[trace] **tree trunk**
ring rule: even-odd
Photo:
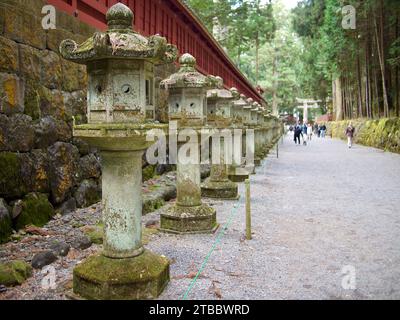
[[[357,59],[357,75],[358,93],[358,98],[357,96],[358,104],[358,117],[363,117],[362,96],[362,82],[361,73],[360,58],[358,54]]]
[[[259,38],[259,34],[257,31],[256,38],[256,42],[255,46],[256,52],[256,85],[260,84],[259,83],[259,49],[260,43]]]
[[[388,100],[387,95],[385,73],[385,65],[384,58],[383,43],[379,43],[383,40],[381,35],[381,41],[379,38],[378,31],[378,27],[376,19],[376,15],[374,13],[374,18],[375,34],[377,49],[380,68],[382,79],[382,87],[383,93],[382,91],[384,106],[384,117],[388,117],[389,111]],[[383,15],[381,18],[381,29],[383,29]],[[381,0],[381,6],[383,5]],[[380,31],[383,33],[383,30]]]
[[[277,115],[279,114],[278,107],[278,97],[277,93],[278,89],[278,76],[279,78],[278,71],[278,58],[276,50],[274,50],[273,70],[273,98],[272,107],[273,115]]]

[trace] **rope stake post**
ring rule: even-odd
[[[247,240],[251,240],[252,239],[251,224],[251,206],[250,199],[251,201],[250,190],[250,181],[248,178],[245,182],[246,190],[246,238]]]

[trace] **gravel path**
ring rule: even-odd
[[[244,237],[245,221],[244,196],[238,201],[205,201],[217,209],[218,221],[222,226],[232,221],[223,236],[219,238],[222,227],[214,235],[175,235],[159,233],[153,228],[157,226],[160,211],[147,215],[143,218],[148,248],[171,259],[171,282],[159,299],[181,299],[191,284],[197,272],[216,241],[220,240],[187,298],[194,299],[400,299],[400,217],[397,205],[400,198],[400,156],[375,149],[357,146],[349,150],[344,142],[330,139],[322,140],[316,139],[307,146],[298,146],[288,137],[280,147],[279,160],[274,150],[251,179],[252,197],[253,240],[247,242]],[[0,246],[0,261],[23,259],[29,262],[34,252],[46,249],[51,239],[71,241],[81,234],[79,226],[96,224],[101,218],[99,204],[53,220],[45,228],[50,235],[25,237],[20,241]],[[0,299],[66,299],[66,294],[71,288],[73,267],[89,255],[101,249],[101,245],[95,245],[85,250],[71,250],[67,257],[53,263],[57,273],[57,290],[44,291],[40,285],[44,276],[39,270],[21,286],[0,292]],[[342,288],[343,270],[346,266],[355,272],[355,290]],[[240,193],[244,195],[244,185],[240,184]]]
[[[273,152],[252,178],[252,208],[254,240],[244,242],[244,197],[239,202],[239,207],[231,225],[211,256],[202,274],[187,297],[191,299],[400,299],[400,217],[397,204],[400,198],[400,156],[375,149],[357,146],[349,150],[343,141],[328,139],[316,139],[307,146],[296,146],[288,136],[280,147],[280,158]],[[214,235],[194,235],[182,236],[159,234],[147,247],[172,259],[171,274],[172,280],[160,299],[180,299],[188,288],[194,275],[204,260],[217,237],[218,233]],[[235,202],[213,202],[218,212],[218,220],[222,225],[228,221]],[[345,267],[355,270],[355,289],[342,289]],[[158,218],[156,213],[146,216],[145,220]],[[244,191],[242,184],[239,192]]]

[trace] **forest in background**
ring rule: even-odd
[[[367,118],[376,118],[400,115],[399,71],[400,59],[400,37],[399,33],[400,1],[396,0],[302,0],[293,10],[288,11],[281,0],[266,1],[254,0],[186,0],[186,2],[204,23],[232,59],[254,85],[260,85],[264,90],[264,97],[273,111],[277,113],[293,113],[297,97],[318,99],[322,101],[321,110],[317,110],[316,114],[333,113],[334,119]],[[356,10],[356,29],[346,29],[342,27],[343,14],[341,9],[346,5],[352,5]]]

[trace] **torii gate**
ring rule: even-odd
[[[303,121],[304,123],[308,122],[308,109],[310,108],[315,109],[320,107],[318,103],[322,102],[320,101],[322,100],[303,99],[297,98],[296,99],[299,104],[304,104],[297,107],[304,110],[303,111]]]

